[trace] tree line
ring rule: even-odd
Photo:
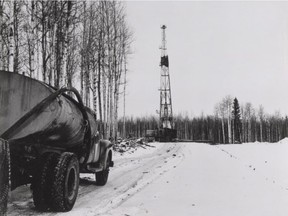
[[[189,117],[188,114],[179,114],[174,117],[174,123],[177,130],[177,138],[182,140],[205,141],[213,143],[222,143],[227,144],[249,142],[276,142],[288,136],[288,116],[283,117],[280,112],[276,112],[273,114],[268,114],[264,111],[264,107],[261,105],[256,109],[250,102],[239,105],[238,99],[227,95],[225,98],[215,105],[214,114],[212,115],[203,115],[196,117]],[[158,116],[152,116],[148,117],[140,117],[136,118],[130,117],[126,117],[126,134],[137,137],[144,137],[147,130],[154,130],[158,128]],[[123,120],[120,120],[120,136],[123,136]]]
[[[126,21],[125,4],[121,1],[68,1],[20,0],[16,1],[0,0],[0,70],[4,70],[22,74],[44,82],[57,88],[65,87],[74,87],[79,90],[85,105],[93,109],[100,124],[99,131],[105,138],[116,137],[118,129],[117,120],[120,94],[125,90],[128,55],[130,54],[130,46],[132,39],[132,33]]]

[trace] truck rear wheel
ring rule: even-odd
[[[33,193],[33,199],[35,207],[39,210],[44,211],[48,209],[50,205],[50,188],[51,190],[53,180],[52,177],[53,172],[59,158],[59,154],[53,153],[49,153],[45,154],[40,158],[37,166],[36,171],[33,177],[32,187]]]
[[[78,194],[79,182],[79,163],[77,158],[75,154],[71,153],[65,152],[60,157],[56,166],[54,170],[54,179],[51,191],[52,209],[56,211],[68,211],[72,209],[75,203]]]
[[[96,181],[96,185],[100,186],[104,186],[107,183],[109,174],[109,170],[111,159],[110,155],[107,156],[106,166],[102,171],[95,173]]]

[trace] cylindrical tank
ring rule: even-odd
[[[13,128],[5,138],[15,145],[26,144],[60,148],[72,148],[83,145],[84,136],[87,129],[87,121],[84,120],[80,105],[77,101],[66,95],[62,94],[51,101],[43,108],[32,113],[25,121]],[[50,95],[54,93],[56,90],[49,86],[41,82],[19,74],[4,71],[0,71],[0,137],[26,114],[38,104]],[[97,133],[97,124],[92,111],[85,107],[89,120],[91,131],[91,138]]]

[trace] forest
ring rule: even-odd
[[[127,66],[133,34],[127,24],[124,2],[118,1],[64,1],[22,0],[16,1],[0,0],[0,69],[17,73],[42,81],[57,88],[66,87],[75,87],[80,93],[86,106],[93,109],[99,122],[99,130],[104,138],[117,136],[118,127],[117,120],[120,94],[125,95]]]
[[[180,114],[174,115],[174,124],[177,131],[177,138],[185,141],[204,141],[215,144],[237,144],[245,142],[276,142],[288,136],[288,116],[283,117],[278,111],[273,114],[269,114],[265,113],[264,108],[261,104],[257,109],[249,102],[240,105],[238,99],[231,96],[226,96],[218,103],[215,106],[213,115],[204,115],[192,117],[187,114]],[[120,129],[120,136],[126,136],[145,137],[147,130],[154,130],[158,128],[158,116],[151,116],[147,117],[139,117],[135,118],[131,117],[127,117],[125,121],[125,131],[123,131],[123,120],[119,121]]]

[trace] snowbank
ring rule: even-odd
[[[116,151],[114,153],[114,159],[125,158],[127,158],[140,157],[140,156],[152,154],[152,153],[157,151],[162,148],[164,143],[154,142],[152,143],[147,144],[149,145],[140,145],[135,148],[127,148],[127,151],[121,153]]]
[[[285,137],[285,138],[279,141],[278,143],[284,144],[288,144],[288,137]]]

